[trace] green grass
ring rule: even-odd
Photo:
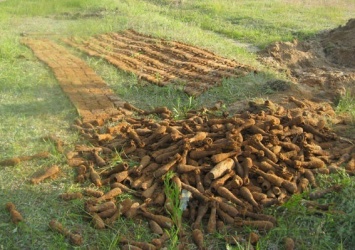
[[[0,249],[73,249],[62,236],[48,230],[49,219],[56,218],[71,230],[82,232],[86,244],[81,248],[116,249],[120,236],[134,232],[136,240],[148,240],[152,238],[144,222],[121,219],[115,223],[113,229],[100,231],[93,229],[85,218],[82,201],[63,202],[57,198],[60,193],[81,190],[81,186],[73,183],[73,170],[65,164],[65,157],[56,151],[53,144],[41,138],[54,133],[66,143],[66,150],[70,149],[81,139],[70,127],[77,115],[74,107],[62,91],[48,68],[37,59],[28,48],[20,44],[21,33],[52,38],[74,35],[85,36],[131,28],[140,32],[168,39],[178,40],[206,48],[219,54],[256,67],[262,72],[237,79],[226,79],[221,86],[212,89],[197,98],[189,98],[179,87],[171,86],[163,88],[141,82],[133,75],[119,71],[101,60],[87,57],[73,51],[87,61],[123,99],[145,109],[165,105],[172,109],[177,118],[182,117],[190,109],[209,105],[221,100],[228,106],[237,101],[266,97],[274,92],[264,83],[270,79],[286,77],[259,64],[255,55],[237,44],[235,40],[263,47],[276,40],[285,41],[310,36],[322,30],[332,28],[344,23],[355,11],[354,1],[322,1],[322,5],[311,1],[305,9],[302,1],[263,1],[191,0],[179,5],[167,0],[154,1],[132,0],[115,1],[73,0],[54,1],[42,0],[8,0],[0,3],[0,24],[2,28],[0,42],[0,159],[23,155],[30,155],[47,149],[53,155],[48,159],[25,162],[13,167],[0,167]],[[280,239],[287,235],[293,237],[306,247],[309,243],[314,249],[344,249],[355,244],[351,229],[354,216],[353,178],[341,175],[323,179],[324,183],[337,181],[346,183],[342,192],[329,195],[323,202],[335,202],[337,210],[343,210],[346,214],[329,214],[317,216],[303,209],[297,210],[299,202],[296,197],[283,207],[271,212],[280,215],[280,226],[265,237],[257,248],[262,249],[281,244]],[[31,176],[38,171],[53,164],[59,164],[61,172],[57,179],[34,186],[29,183]],[[25,218],[25,222],[15,225],[11,223],[4,204],[12,200]],[[338,111],[354,114],[354,98],[346,96],[339,102]],[[208,240],[220,248],[224,248],[224,242],[215,239],[222,235],[214,235]],[[310,228],[317,234],[310,238],[306,231]],[[289,226],[294,222],[300,222],[294,227]],[[86,13],[85,18],[77,13]],[[310,243],[302,240],[309,239]]]
[[[308,193],[295,195],[283,205],[279,207],[270,210],[278,219],[278,226],[267,234],[258,245],[260,249],[265,249],[266,247],[275,246],[282,248],[284,237],[292,237],[297,246],[297,249],[350,249],[355,243],[355,238],[353,232],[354,215],[355,208],[354,181],[354,177],[350,177],[343,172],[335,174],[318,176],[318,180],[321,188],[328,187],[335,184],[341,184],[343,188],[340,192],[333,192],[328,194],[324,197],[316,201],[321,204],[331,204],[329,211],[322,211],[305,207],[302,203],[302,199],[307,199]]]
[[[355,125],[355,96],[350,93],[351,92],[346,92],[344,96],[341,97],[337,105],[336,112],[343,115],[346,115],[351,124]]]
[[[341,24],[351,17],[351,9],[354,10],[355,6],[353,2],[345,1],[326,1],[321,4],[305,3],[302,1],[286,1],[282,0],[264,1],[231,1],[225,0],[185,1],[180,5],[172,4],[173,1],[167,0],[146,1],[153,2],[157,5],[164,5],[167,7],[161,9],[161,13],[172,16],[189,24],[196,25],[206,30],[212,31],[227,37],[262,47],[264,47],[270,43],[276,41],[289,41],[296,37],[301,39],[312,35],[321,29],[328,28],[332,28],[334,24]]]

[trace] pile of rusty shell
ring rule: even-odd
[[[159,122],[144,117],[136,118],[128,116],[135,112],[141,115],[150,113],[125,104],[132,112],[125,113],[123,122],[122,116],[111,123],[97,123],[85,126],[78,124],[90,139],[91,147],[78,146],[67,161],[76,168],[83,184],[90,180],[98,188],[109,185],[112,189],[105,194],[83,194],[96,197],[95,206],[110,202],[123,192],[131,193],[140,200],[127,202],[128,211],[122,212],[123,203],[117,206],[121,212],[117,212],[110,218],[121,215],[132,219],[138,214],[154,222],[163,228],[171,227],[173,222],[163,213],[159,214],[155,211],[166,211],[168,200],[163,191],[162,179],[170,170],[175,174],[172,180],[180,190],[188,191],[191,195],[183,217],[190,219],[194,228],[203,232],[206,222],[210,231],[218,230],[218,225],[222,223],[239,227],[244,225],[253,226],[261,230],[268,230],[275,226],[276,222],[275,218],[259,217],[263,207],[282,203],[292,194],[306,191],[309,186],[316,187],[315,174],[330,170],[325,166],[333,162],[351,167],[354,156],[354,146],[334,157],[329,150],[336,143],[336,139],[326,127],[315,120],[322,116],[322,110],[306,103],[302,112],[299,107],[270,109],[270,102],[259,105],[252,103],[250,110],[231,117],[216,116],[213,112],[199,111],[189,113],[189,118],[182,120],[165,119]],[[114,152],[121,152],[122,159],[130,159],[138,164],[130,168],[127,163],[113,164]],[[145,198],[153,200],[144,208],[140,207]],[[294,104],[298,103],[294,97],[288,100]],[[345,153],[352,157],[341,158]],[[165,114],[172,113],[162,108]],[[99,214],[99,210],[91,213]],[[309,114],[313,114],[312,121]]]

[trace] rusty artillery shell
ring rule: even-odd
[[[350,171],[354,171],[355,169],[355,154],[354,152],[351,156],[351,158],[348,162],[345,167],[346,170]]]
[[[301,194],[302,193],[306,191],[308,191],[309,180],[307,178],[301,177],[299,180],[298,186],[298,190]]]
[[[202,202],[208,202],[209,198],[205,196],[205,195],[198,191],[199,190],[189,185],[182,182],[181,184],[183,189],[184,189],[191,192],[194,198],[197,199]]]
[[[174,175],[171,180],[172,180],[172,181],[176,186],[178,189],[180,193],[182,188],[181,179],[176,175]]]
[[[219,186],[217,189],[217,193],[228,200],[242,207],[247,207],[247,204],[242,201],[236,197],[233,193],[224,187],[223,186]]]
[[[298,188],[296,184],[296,183],[285,180],[284,180],[282,184],[280,185],[284,188],[290,193],[293,194],[297,192]]]
[[[121,208],[122,207],[118,206],[114,213],[112,214],[113,215],[105,219],[105,221],[104,221],[106,225],[112,225],[119,217],[120,219],[121,213],[122,215]]]
[[[54,165],[52,166],[45,171],[41,176],[34,178],[31,179],[31,183],[33,184],[37,184],[45,179],[52,177],[57,174],[60,170],[58,166],[56,165]]]
[[[131,199],[127,198],[126,199],[121,202],[120,201],[119,207],[121,214],[125,214],[131,207],[133,203],[133,201]]]
[[[268,196],[264,193],[259,192],[255,191],[252,191],[253,198],[258,202],[263,199],[266,199],[267,197]]]
[[[139,164],[137,168],[137,171],[140,172],[147,166],[148,166],[151,160],[151,157],[148,155],[146,155],[142,157]]]
[[[180,173],[185,173],[193,171],[201,169],[199,168],[201,167],[191,165],[183,164],[178,164],[177,167],[177,172]]]
[[[53,219],[49,222],[49,227],[53,230],[58,232],[69,238],[70,243],[73,245],[78,246],[82,245],[83,241],[83,239],[81,235],[79,234],[71,233],[70,231],[63,227],[63,225],[57,221]]]
[[[217,220],[216,225],[217,232],[222,233],[220,234],[226,233],[226,228],[224,222],[220,220]]]
[[[110,187],[112,188],[110,189],[119,188],[123,191],[129,194],[131,194],[137,197],[141,197],[140,193],[138,191],[131,189],[125,185],[121,183],[115,182],[116,183],[111,183]],[[126,181],[129,177],[125,180]]]
[[[264,181],[262,181],[264,182],[260,184],[262,185],[260,185],[263,191],[266,192],[271,188],[271,184],[270,181],[266,180]]]
[[[241,197],[243,198],[251,204],[253,205],[253,207],[259,210],[260,209],[260,205],[256,202],[252,194],[249,189],[245,187],[242,187],[239,189]]]
[[[228,171],[232,169],[235,165],[235,164],[233,160],[234,159],[228,158],[224,160],[215,165],[211,170],[211,171],[206,174],[204,181],[205,186],[210,186],[213,180],[222,176]]]
[[[11,216],[11,221],[15,224],[20,223],[18,222],[23,221],[23,217],[22,216],[17,210],[15,206],[12,202],[7,202],[5,206],[6,208],[9,212]]]
[[[149,226],[153,233],[161,235],[163,235],[164,231],[163,230],[159,225],[158,223],[153,220],[149,220]]]
[[[180,158],[181,157],[180,154],[175,154],[169,162],[162,166],[152,174],[156,178],[158,178],[167,173],[176,163]]]
[[[328,193],[335,191],[337,192],[342,189],[340,185],[334,185],[332,186],[331,187],[319,190],[312,191],[309,195],[309,197],[312,201],[313,200],[321,198]]]
[[[212,150],[208,150],[201,149],[197,150],[191,150],[189,154],[189,156],[191,159],[198,160],[208,156],[216,154],[220,152],[220,149]]]
[[[152,178],[151,176],[146,174],[142,174],[140,177],[136,178],[133,182],[129,183],[132,188],[137,189],[141,188],[143,189],[142,187],[143,183],[144,183],[151,180]],[[148,182],[146,185],[149,184]]]
[[[218,204],[217,208],[221,209],[225,212],[232,217],[235,217],[239,215],[240,213],[237,208],[233,206],[233,205],[226,202],[220,197],[214,197],[213,199],[218,202]]]
[[[93,153],[95,160],[96,164],[100,167],[102,167],[106,165],[107,164],[105,160],[99,155],[98,151],[94,150]]]
[[[208,209],[209,208],[208,203],[201,203],[203,204],[199,204],[197,212],[197,215],[192,227],[194,229],[201,229],[201,222],[206,213],[207,213]]]
[[[165,241],[166,242],[170,237],[171,236],[167,233],[165,232],[160,236],[162,237],[154,239],[150,242],[154,245],[159,249],[161,248]]]
[[[280,187],[274,186],[272,188],[272,192],[273,192],[275,196],[277,196],[281,195],[282,191],[281,191]]]
[[[207,134],[206,132],[197,132],[193,137],[188,139],[188,141],[190,144],[204,140],[206,138]]]
[[[210,210],[210,214],[209,219],[207,225],[207,232],[210,233],[214,233],[216,230],[217,213],[217,209],[218,203],[216,201],[212,201],[210,204],[211,209]]]
[[[97,187],[101,187],[102,185],[101,178],[100,176],[96,171],[93,166],[94,165],[89,165],[88,168],[89,168],[90,178],[93,184],[94,183]]]
[[[145,145],[145,144],[141,139],[134,129],[130,127],[128,127],[126,131],[126,132],[131,139],[134,140],[135,144],[140,148],[144,147]]]
[[[325,163],[322,160],[315,157],[310,157],[310,159],[311,160],[302,162],[300,161],[295,161],[295,164],[297,164],[297,166],[309,169],[319,168],[323,168],[325,167]]]
[[[141,171],[144,173],[147,173],[152,172],[159,168],[161,166],[155,162],[153,162],[151,163]]]
[[[255,245],[256,245],[260,238],[260,234],[259,236],[258,234],[254,232],[250,232],[248,237],[250,244]]]
[[[244,174],[244,170],[242,165],[239,162],[237,157],[233,157],[233,159],[235,163],[235,167],[234,169],[236,174],[241,177],[241,178],[245,176]]]
[[[164,192],[155,191],[153,195],[154,199],[153,197],[153,204],[157,205],[158,206],[163,206],[165,202],[165,197],[166,199]]]
[[[312,187],[316,187],[319,185],[317,185],[315,177],[313,173],[308,169],[304,169],[304,174],[305,178],[307,178]]]
[[[69,232],[66,228],[65,229],[61,223],[53,219],[49,222],[49,225],[51,229],[56,231],[66,236],[67,234],[68,236]]]
[[[116,206],[115,207],[108,209],[102,211],[98,213],[99,217],[103,219],[109,218],[113,216],[117,211],[118,210]]]
[[[85,210],[90,213],[95,213],[107,210],[112,208],[116,208],[115,202],[109,201],[101,204],[96,205],[88,204],[87,203]]]
[[[99,229],[103,229],[105,228],[105,224],[102,218],[96,213],[92,213],[91,215],[92,217],[92,221],[94,228]]]
[[[210,186],[211,186],[212,191],[215,191],[218,187],[219,186],[224,186],[229,189],[236,187],[240,187],[239,186],[238,184],[242,185],[242,179],[238,176],[236,176],[234,171],[233,170],[229,170],[221,177],[213,181]],[[241,184],[235,182],[236,179],[241,181]],[[227,180],[232,179],[229,181]],[[235,177],[237,178],[234,178]]]
[[[248,226],[253,227],[259,230],[260,231],[267,231],[271,230],[274,226],[274,225],[272,222],[268,221],[258,220],[250,221],[246,220],[242,220],[238,218],[239,219],[236,219],[234,223],[236,227],[237,226]]]
[[[110,175],[110,181],[115,182],[121,182],[125,180],[129,175],[129,171],[127,170],[123,171],[121,171],[121,172]]]
[[[211,157],[212,162],[216,164],[228,158],[234,157],[240,154],[241,153],[241,149],[239,147],[238,150],[233,151],[226,153],[222,153],[216,154]]]
[[[289,237],[285,237],[287,238],[284,238],[284,244],[285,250],[294,250],[295,248],[295,244],[293,239]]]
[[[145,217],[149,219],[153,220],[156,222],[163,228],[169,229],[170,228],[173,226],[173,221],[169,218],[165,216],[160,215],[156,215],[147,211],[146,209],[141,207],[139,210],[140,214],[141,214]]]
[[[273,188],[270,189],[266,191],[267,198],[276,198],[276,194],[274,192]]]
[[[195,185],[197,189],[198,190],[202,193],[206,192],[205,191],[205,189],[202,183],[201,178],[201,174],[200,170],[196,170],[194,171],[195,177]]]
[[[85,165],[78,165],[80,166],[76,167],[77,174],[80,175],[84,175],[85,174],[87,169]]]
[[[269,173],[265,173],[265,172],[259,169],[257,169],[254,165],[251,169],[251,171],[259,175],[260,175],[270,182],[272,184],[276,186],[280,187],[285,180],[282,178],[277,176],[277,175]]]
[[[265,208],[265,207],[269,207],[276,204],[280,204],[279,200],[276,198],[267,198],[265,199],[264,199],[258,202]]]
[[[138,247],[139,249],[146,250],[155,250],[157,249],[156,246],[155,246],[151,244],[146,242],[142,242],[130,240],[129,241],[124,238],[122,238],[121,240],[120,238],[120,243],[123,244],[128,244],[129,246],[129,248],[126,248],[131,250],[136,248],[132,248],[132,246],[134,247]]]
[[[141,183],[140,188],[141,190],[145,190],[149,188],[151,185],[152,187],[152,185],[155,180],[152,176],[146,175],[146,176]]]
[[[98,198],[104,195],[104,191],[103,193],[102,191],[88,188],[84,189],[84,195],[90,196]]]
[[[124,108],[128,110],[136,112],[140,114],[144,114],[146,112],[143,110],[138,108],[131,104],[127,102],[126,101],[123,105]]]
[[[249,173],[249,169],[253,166],[253,161],[250,157],[246,157],[241,164],[243,168],[243,176],[241,176],[243,180],[247,178],[248,178]]]
[[[95,137],[96,140],[100,142],[103,141],[109,141],[113,140],[113,138],[111,134],[96,134]]]
[[[200,229],[194,229],[192,233],[192,237],[194,242],[199,250],[205,249],[204,246],[204,241],[203,234]]]
[[[122,214],[126,217],[131,219],[136,217],[138,213],[138,209],[139,209],[141,205],[137,202],[133,202],[135,203],[132,203],[128,210],[124,213]]]
[[[245,217],[247,217],[262,221],[268,221],[275,225],[277,225],[277,221],[275,217],[271,215],[268,215],[260,213],[256,213],[248,211],[242,211],[241,215],[242,214]]]
[[[0,162],[0,166],[14,166],[20,163],[21,161],[21,159],[17,157],[13,157],[15,158],[10,158],[3,160]]]
[[[154,195],[153,194],[158,186],[159,183],[158,182],[154,182],[153,185],[148,188],[141,193],[142,196],[146,198],[150,198]]]
[[[98,203],[106,200],[109,200],[121,194],[122,192],[123,191],[119,188],[117,187],[113,189],[112,189],[106,193],[102,196],[98,198],[97,197],[97,201]]]
[[[244,121],[243,122],[243,123],[232,131],[235,134],[240,133],[242,130],[247,129],[255,124],[255,120],[253,119],[248,119]]]
[[[64,193],[59,195],[60,198],[66,201],[72,200],[75,199],[79,199],[83,197],[83,196],[80,192],[76,192],[74,193]]]
[[[152,143],[155,139],[157,137],[160,135],[165,133],[167,129],[167,127],[165,126],[159,126],[159,127],[155,129],[151,135],[143,140],[143,143],[146,145],[148,145]]]
[[[229,224],[233,224],[234,222],[233,216],[232,218],[228,213],[227,213],[223,211],[223,210],[218,207],[217,210],[217,214],[219,219],[223,221],[224,223]]]
[[[120,163],[116,165],[112,168],[113,169],[107,170],[101,173],[102,176],[110,176],[114,174],[119,173],[128,169],[128,164],[126,163]]]

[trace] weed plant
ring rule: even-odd
[[[169,202],[169,206],[171,207],[171,211],[170,212],[167,208],[167,211],[170,215],[174,223],[173,227],[168,231],[168,233],[170,237],[170,242],[169,249],[176,249],[179,243],[179,233],[182,228],[182,212],[183,212],[180,207],[180,191],[176,184],[175,183],[171,181],[171,179],[174,175],[174,173],[170,171],[165,175],[164,180],[164,192],[166,196],[166,200],[170,201]]]

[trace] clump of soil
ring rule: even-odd
[[[310,39],[300,42],[296,40],[292,42],[278,42],[271,45],[259,53],[261,61],[278,69],[287,73],[290,78],[298,85],[303,92],[312,98],[331,101],[335,101],[347,91],[355,95],[355,45],[353,41],[355,40],[355,19],[350,19],[345,26],[342,26],[332,30],[324,32]]]

